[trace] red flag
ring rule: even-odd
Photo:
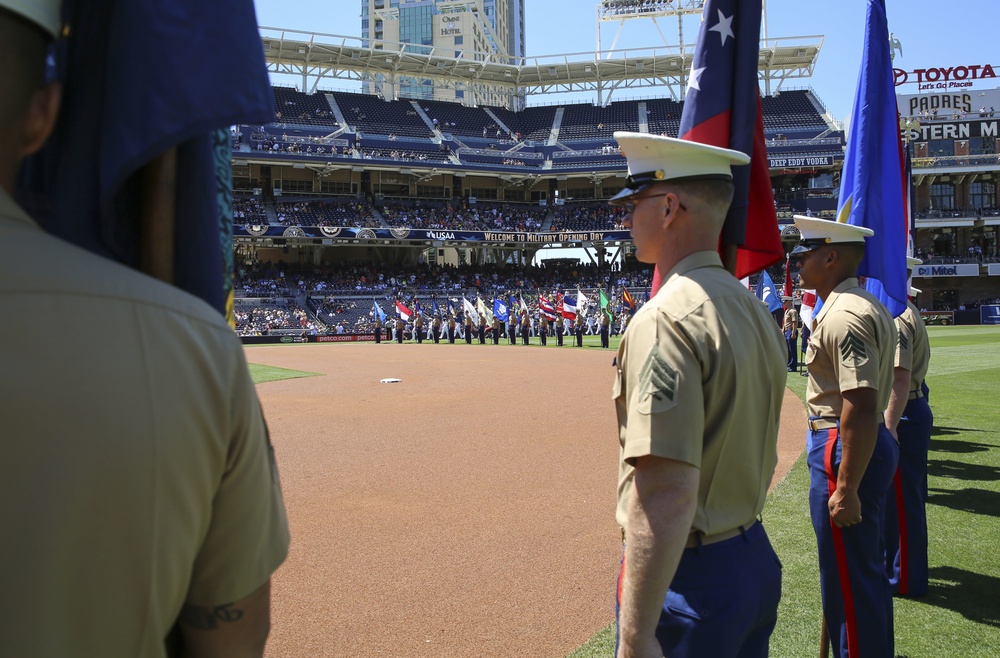
[[[738,245],[735,277],[742,278],[779,262],[784,255],[769,176],[763,129],[763,120],[757,74],[762,0],[708,0],[705,4],[681,120],[679,138],[741,151],[751,157],[750,165],[733,167],[734,196],[722,235],[726,242]],[[661,273],[655,270],[652,289],[654,295],[661,283]]]
[[[785,279],[784,286],[783,295],[786,297],[791,297],[793,292],[793,284],[790,269],[790,257],[786,257]]]

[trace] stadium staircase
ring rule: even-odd
[[[263,206],[269,225],[280,225],[280,221],[278,220],[275,201],[273,199],[265,202]]]
[[[649,129],[647,116],[647,107],[645,101],[640,101],[637,106],[638,116],[638,131],[641,133],[648,133]]]
[[[496,124],[499,127],[503,130],[505,134],[510,135],[517,134],[513,131],[488,107],[483,106],[482,108],[486,114],[490,116]]]
[[[411,100],[410,103],[419,116],[431,131],[435,133],[439,137],[441,137],[441,131],[436,127],[431,119],[422,108],[417,100]]]
[[[381,227],[386,228],[390,226],[386,221],[384,217],[378,209],[373,205],[368,206],[368,210],[372,217],[378,221]]]
[[[818,136],[818,138],[827,136],[831,132],[842,130],[842,128],[838,126],[836,121],[824,106],[822,102],[810,87],[806,95],[810,102],[815,107],[817,112],[827,125],[828,129],[823,134]]]
[[[337,121],[341,127],[338,133],[345,132],[352,135],[355,132],[350,127],[336,100],[335,99],[332,94],[325,94],[326,99]]]
[[[548,146],[552,146],[557,143],[560,129],[564,112],[565,111],[563,107],[558,107],[555,113],[549,137],[547,143]]]

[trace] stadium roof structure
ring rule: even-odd
[[[529,57],[513,57],[496,53],[462,53],[456,58],[455,50],[356,37],[262,27],[260,31],[269,73],[301,77],[301,91],[314,93],[323,80],[336,79],[362,81],[414,78],[430,80],[435,86],[451,88],[461,87],[495,92],[514,100],[525,95],[589,91],[598,92],[598,103],[606,104],[618,88],[666,87],[675,100],[683,100],[687,73],[691,67],[694,45],[647,47]],[[823,35],[763,39],[760,46],[758,72],[766,95],[778,91],[785,80],[812,76],[824,39]]]

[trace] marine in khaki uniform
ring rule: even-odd
[[[788,372],[795,372],[798,367],[798,352],[797,348],[798,326],[798,316],[791,298],[786,298],[783,300],[784,312],[782,329],[787,344],[788,356],[787,368]]]
[[[433,340],[436,345],[440,342],[440,336],[442,323],[441,319],[439,315],[435,315],[432,322],[432,328]]]
[[[47,45],[59,30],[59,4],[50,0],[0,0],[0,135],[0,241],[5,251],[0,263],[0,449],[0,514],[4,533],[0,545],[0,655],[21,658],[161,658],[168,655],[168,638],[180,645],[178,655],[261,655],[270,625],[270,577],[287,555],[289,536],[272,447],[239,339],[218,312],[191,295],[47,234],[11,197],[22,158],[40,149],[55,124],[59,105],[58,85],[44,83]],[[9,321],[52,314],[81,320],[68,332],[63,323]]]
[[[502,323],[495,315],[492,324],[492,339],[494,345],[498,345],[503,327]]]
[[[928,403],[925,379],[930,359],[929,339],[921,316],[913,301],[908,301],[906,310],[896,318],[897,340],[893,388],[885,416],[887,428],[895,434],[899,443],[899,462],[892,487],[886,501],[885,530],[886,572],[894,595],[917,597],[925,595],[928,588],[928,534],[926,512],[926,493],[927,461],[934,416]],[[923,261],[909,257],[907,265],[911,269]],[[920,291],[912,287],[909,294],[915,298]]]
[[[379,316],[376,315],[374,322],[374,331],[375,341],[377,345],[381,342],[382,326],[382,322]]]
[[[600,332],[601,348],[609,348],[609,334],[612,318],[610,309],[601,310],[600,325]]]
[[[416,313],[415,318],[413,324],[413,338],[418,344],[422,343],[423,337],[423,319],[421,313]]]
[[[523,345],[529,345],[530,320],[527,311],[521,311],[521,333]]]
[[[885,498],[896,469],[899,447],[882,421],[892,387],[897,331],[889,311],[859,284],[855,274],[864,254],[864,238],[874,234],[870,229],[816,218],[797,216],[793,219],[803,238],[791,254],[791,263],[798,270],[801,287],[813,289],[824,302],[811,335],[805,359],[808,371],[807,402],[809,429],[807,436],[807,458],[811,478],[810,511],[817,540],[824,616],[836,656],[894,656],[891,592],[884,573],[883,518]]]
[[[448,340],[450,344],[455,344],[456,330],[457,327],[454,315],[450,315],[448,321],[447,329],[448,335]]]
[[[782,571],[759,518],[777,461],[776,442],[786,374],[786,351],[777,325],[760,301],[724,269],[716,249],[733,192],[730,165],[746,165],[750,158],[738,152],[675,139],[635,133],[615,133],[630,169],[625,189],[611,201],[626,208],[624,223],[633,235],[639,262],[654,263],[665,274],[663,287],[635,315],[619,346],[613,394],[619,426],[620,450],[617,519],[623,529],[624,552],[618,590],[618,658],[661,656],[765,656],[777,616]]]

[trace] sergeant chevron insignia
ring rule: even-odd
[[[901,350],[908,350],[908,339],[902,330],[898,330],[898,345]]]
[[[841,358],[843,363],[856,367],[865,364],[868,359],[866,346],[863,340],[862,340],[849,329],[840,345]]]
[[[658,402],[666,400],[673,402],[678,378],[678,373],[667,361],[657,347],[654,346],[639,374],[639,403],[645,402],[650,398]]]

